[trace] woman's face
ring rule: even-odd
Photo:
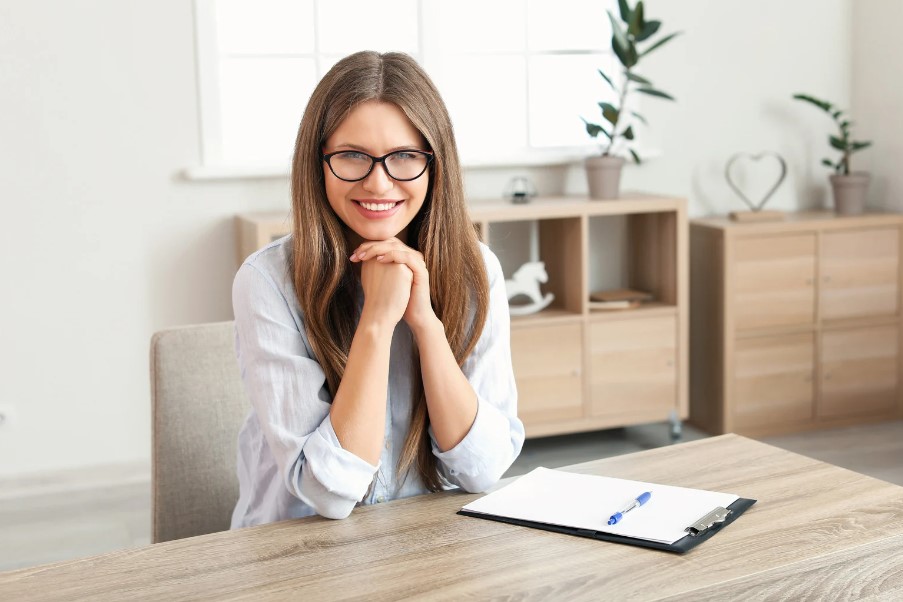
[[[348,182],[336,177],[324,160],[323,164],[326,194],[331,207],[346,226],[363,240],[384,240],[395,236],[406,242],[406,228],[423,205],[429,184],[429,168],[418,178],[411,181],[398,181],[388,176],[383,163],[376,163],[365,179],[355,182]],[[397,105],[390,103],[367,101],[354,108],[325,142],[323,152],[358,151],[377,157],[399,150],[426,150],[426,143],[423,137]]]

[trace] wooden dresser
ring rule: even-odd
[[[712,433],[734,432],[753,436],[773,434],[903,417],[901,390],[901,266],[901,242],[903,215],[883,213],[841,218],[826,212],[789,214],[779,222],[735,223],[723,217],[691,220],[691,422]]]

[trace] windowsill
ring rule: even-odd
[[[462,168],[471,170],[507,169],[529,167],[550,167],[576,164],[599,152],[594,148],[557,149],[552,151],[543,151],[493,158],[473,158],[462,160]],[[260,163],[262,164],[238,164],[204,165],[189,167],[182,170],[181,175],[185,180],[196,181],[209,181],[222,180],[288,178],[291,172],[290,164]],[[660,149],[639,149],[639,153],[644,161],[662,156]]]

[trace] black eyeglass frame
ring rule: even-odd
[[[385,171],[388,176],[394,180],[404,182],[412,181],[421,177],[427,170],[435,157],[432,153],[415,149],[403,149],[391,152],[379,157],[376,157],[362,151],[352,150],[343,150],[321,155],[323,161],[325,161],[333,175],[339,179],[346,182],[357,182],[367,178],[370,174],[377,163],[382,163]],[[413,153],[425,156],[427,160],[423,170],[417,175],[411,178],[398,178],[392,175],[387,167],[385,162],[388,157],[400,153]],[[362,177],[354,179],[347,179],[340,176],[336,173],[331,164],[331,160],[333,156],[345,153],[356,153],[368,157],[371,161],[370,167]]]

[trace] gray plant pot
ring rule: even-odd
[[[830,175],[833,192],[835,213],[839,215],[858,215],[864,213],[866,198],[871,176],[868,172],[854,172],[848,175]]]
[[[620,178],[625,159],[621,157],[609,156],[588,157],[585,161],[590,199],[603,200],[617,199],[620,195]]]

